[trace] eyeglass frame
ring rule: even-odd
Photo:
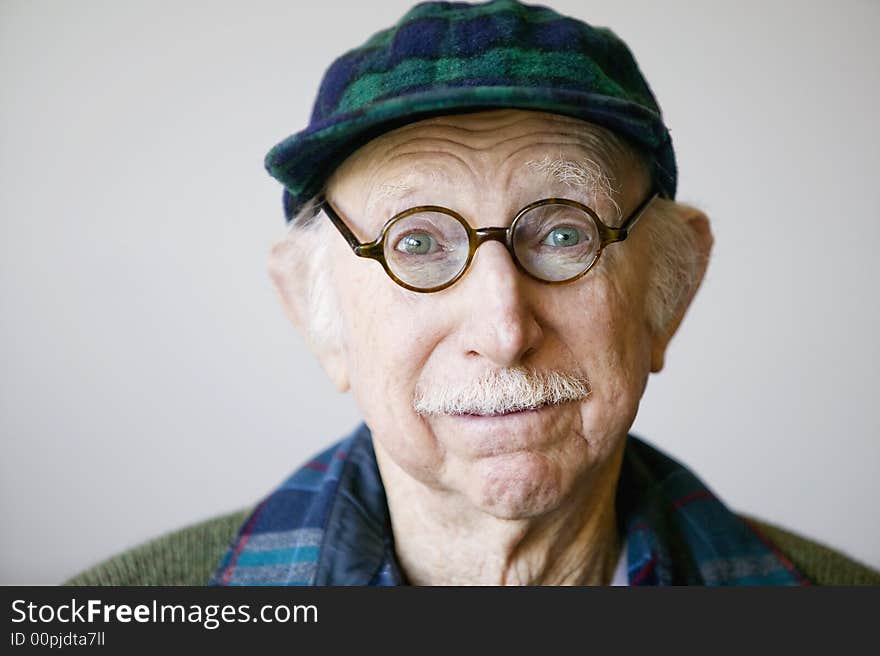
[[[606,225],[592,208],[576,200],[553,197],[534,201],[518,211],[508,227],[495,227],[473,228],[461,214],[449,208],[433,205],[422,205],[406,209],[394,215],[386,221],[378,236],[372,242],[360,242],[353,232],[325,195],[321,195],[316,201],[316,209],[324,211],[357,256],[375,260],[381,264],[389,277],[400,286],[411,291],[423,293],[434,293],[448,288],[461,279],[469,270],[477,249],[487,241],[497,241],[504,244],[517,268],[532,279],[551,285],[567,284],[578,280],[594,268],[606,246],[625,240],[654,199],[663,195],[656,186],[652,186],[646,197],[633,211],[618,229]],[[593,261],[580,273],[568,279],[556,281],[546,280],[533,274],[521,263],[514,250],[513,234],[519,220],[529,212],[539,207],[552,204],[560,204],[576,208],[586,213],[594,221],[599,238],[599,246]],[[441,213],[452,217],[462,225],[468,236],[469,252],[459,272],[449,281],[434,287],[422,288],[411,285],[402,280],[391,270],[384,253],[384,244],[386,236],[393,225],[409,216],[425,212]]]

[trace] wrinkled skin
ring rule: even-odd
[[[504,245],[492,241],[479,248],[468,274],[451,288],[432,294],[413,293],[393,283],[378,264],[357,257],[334,231],[331,236],[332,281],[342,309],[344,344],[320,348],[317,355],[340,390],[351,389],[374,438],[379,465],[388,496],[398,555],[411,581],[422,583],[464,583],[607,582],[619,552],[614,513],[614,496],[625,437],[633,421],[652,366],[658,362],[675,326],[661,335],[651,334],[644,303],[651,251],[644,232],[637,229],[587,276],[569,284],[549,286],[519,273]],[[534,173],[528,163],[550,158],[596,160],[591,139],[585,138],[579,120],[515,109],[433,118],[378,137],[347,159],[330,180],[328,195],[361,241],[371,241],[391,214],[418,204],[441,204],[456,210],[476,226],[507,226],[518,209],[537,199],[553,196],[573,198],[591,206],[611,225],[619,216],[610,200]],[[416,384],[471,380],[485,370],[517,366],[574,373],[589,378],[592,392],[585,400],[496,417],[420,416],[411,407]],[[611,171],[617,192],[613,197],[625,217],[644,198],[650,183],[642,170]],[[402,199],[381,197],[402,180],[412,191]],[[682,217],[708,236],[703,215]]]

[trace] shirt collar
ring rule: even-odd
[[[336,495],[325,529],[324,545],[317,568],[315,585],[403,585],[405,581],[394,551],[394,542],[386,496],[377,464],[369,430],[364,423],[352,435],[346,465],[342,470]]]

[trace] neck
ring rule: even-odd
[[[541,516],[518,519],[499,518],[474,508],[462,495],[429,487],[407,475],[376,445],[376,454],[387,495],[397,556],[409,581],[416,585],[607,585],[611,580],[621,549],[615,515],[615,498],[622,448],[599,471],[582,481],[556,509]]]

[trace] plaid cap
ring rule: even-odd
[[[373,138],[405,124],[433,116],[497,108],[518,108],[562,114],[603,126],[626,138],[651,158],[655,184],[669,197],[674,199],[677,179],[674,150],[657,102],[626,44],[607,28],[598,28],[541,6],[526,5],[514,0],[494,0],[481,4],[428,2],[415,5],[397,24],[372,36],[365,44],[337,58],[324,75],[307,128],[281,141],[266,156],[265,165],[270,174],[284,185],[284,212],[289,221],[321,189],[336,167],[355,150]]]

